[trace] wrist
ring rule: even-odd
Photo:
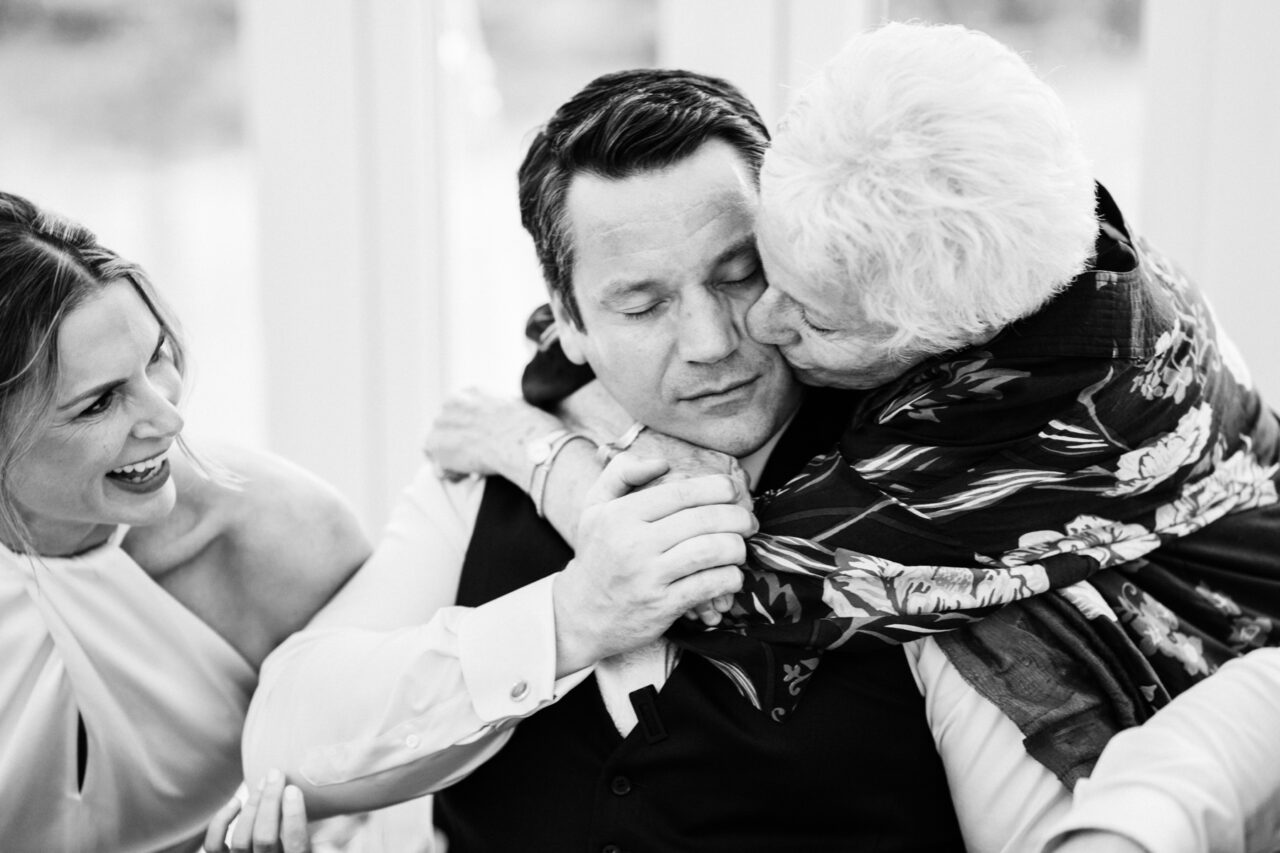
[[[640,421],[635,421],[614,440],[599,445],[597,451],[597,459],[602,466],[607,466],[610,461],[620,453],[630,449],[635,443],[637,439],[646,427]]]
[[[552,592],[556,654],[556,679],[560,678],[595,664],[600,659],[599,646],[595,634],[582,620],[591,618],[580,608],[565,600],[572,598],[572,582],[565,575],[574,564],[572,560],[565,568],[554,577]]]
[[[525,454],[530,465],[528,479],[525,483],[525,490],[534,503],[535,512],[540,518],[544,517],[544,505],[547,488],[547,483],[552,467],[563,450],[572,442],[579,439],[586,441],[594,446],[595,442],[583,434],[559,426],[551,431],[525,443]]]
[[[565,428],[566,424],[556,417],[528,406],[526,411],[515,417],[503,432],[497,448],[500,464],[497,468],[497,473],[522,489],[527,489],[534,465],[528,445],[557,430]]]

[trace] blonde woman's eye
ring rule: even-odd
[[[105,393],[93,401],[90,405],[80,412],[79,417],[83,418],[96,416],[109,410],[117,393],[113,390]]]

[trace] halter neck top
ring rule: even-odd
[[[159,585],[120,546],[127,528],[120,528],[105,544],[71,558],[18,555],[0,546],[0,845],[10,851],[161,853],[196,850],[212,815],[235,791],[241,779],[239,736],[257,674],[230,644]],[[78,731],[82,720],[87,739],[87,762],[82,786],[78,770]]]

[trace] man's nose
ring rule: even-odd
[[[784,345],[793,343],[796,336],[795,331],[787,321],[785,315],[785,307],[779,294],[773,287],[767,287],[761,296],[750,308],[747,315],[747,330],[751,337],[761,343],[772,345]]]
[[[744,318],[734,316],[733,307],[728,300],[720,299],[709,293],[683,301],[679,315],[678,345],[681,358],[687,362],[700,363],[716,363],[732,355],[741,346],[741,324]]]

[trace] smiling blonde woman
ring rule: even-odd
[[[91,232],[13,195],[0,193],[0,648],[0,836],[7,851],[163,851],[196,849],[212,819],[241,782],[238,740],[262,658],[324,603],[366,556],[367,542],[351,512],[325,484],[279,459],[229,448],[211,449],[205,462],[195,462],[180,443],[186,359],[179,328],[140,269],[99,244]],[[285,797],[286,813],[299,814],[297,798]]]

